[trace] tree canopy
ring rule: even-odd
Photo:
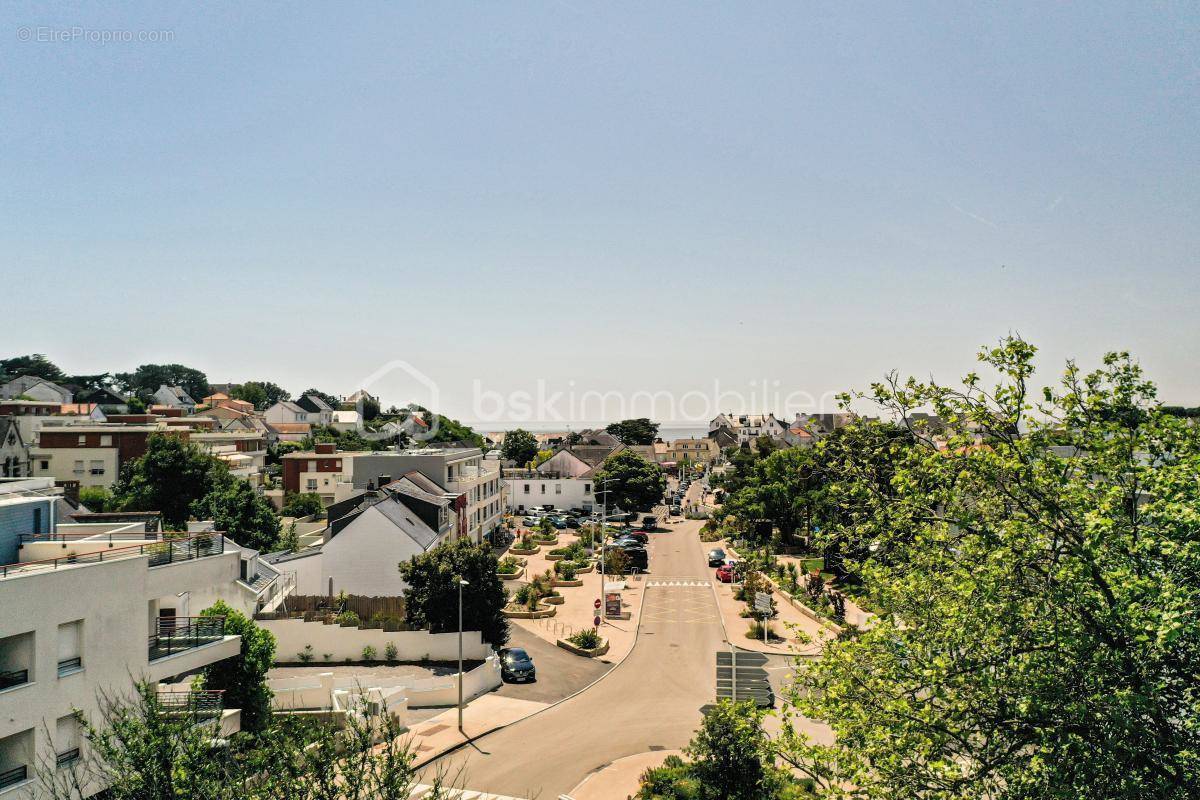
[[[260,732],[270,722],[272,693],[266,682],[267,673],[273,665],[276,648],[275,638],[270,632],[257,626],[252,620],[219,599],[213,606],[201,612],[202,617],[224,617],[225,634],[241,636],[240,655],[212,663],[205,667],[202,673],[203,688],[209,690],[223,690],[225,707],[241,709],[241,729],[248,732]]]
[[[667,484],[666,477],[657,465],[649,462],[632,450],[621,450],[608,457],[594,475],[595,491],[598,495],[605,494],[609,508],[618,507],[625,511],[646,511],[661,501]]]
[[[404,593],[408,623],[427,628],[434,633],[458,631],[458,578],[465,579],[470,585],[463,587],[463,624],[465,629],[481,631],[484,639],[496,647],[502,647],[509,639],[508,622],[501,612],[506,602],[506,592],[497,573],[498,562],[489,544],[476,544],[466,538],[442,544],[399,565],[400,576],[407,585]]]
[[[335,395],[314,388],[310,388],[298,393],[297,398],[301,398],[308,395],[313,395],[320,398],[333,409],[338,409],[340,405],[340,399]]]
[[[67,377],[63,371],[43,354],[31,354],[4,359],[0,359],[0,383],[4,383],[21,376],[29,376],[38,377],[54,383],[62,383],[66,381]]]
[[[223,463],[175,435],[154,433],[148,437],[146,454],[123,465],[119,478],[113,489],[112,507],[124,510],[161,512],[165,526],[171,529],[183,529],[195,503],[216,489],[227,486],[232,479]]]
[[[220,531],[239,545],[264,552],[270,552],[276,548],[280,537],[280,521],[269,502],[256,492],[247,481],[234,479],[215,487],[192,506],[192,515],[198,519],[212,519],[214,529]]]
[[[625,445],[652,445],[658,433],[659,425],[646,418],[635,418],[612,423],[605,428],[607,432],[614,435]]]
[[[1070,362],[1059,385],[1037,394],[1030,384],[1034,347],[1011,337],[979,357],[1001,377],[988,389],[975,372],[953,387],[890,376],[867,396],[898,420],[930,406],[951,431],[945,440],[913,430],[914,445],[900,449],[886,489],[872,476],[871,456],[848,452],[836,493],[851,500],[847,537],[873,545],[846,553],[848,566],[863,576],[863,603],[878,612],[878,623],[825,644],[822,657],[798,663],[788,711],[827,722],[836,737],[834,745],[814,744],[788,725],[780,749],[790,763],[816,779],[830,796],[929,800],[1106,797],[1200,797],[1200,716],[1195,675],[1200,674],[1200,522],[1200,431],[1157,407],[1154,387],[1126,352],[1106,355],[1102,367],[1088,374]]]
[[[292,399],[291,395],[281,387],[271,381],[249,381],[232,388],[229,394],[231,398],[252,403],[258,411],[262,411],[278,402]]]
[[[501,449],[502,457],[506,460],[511,460],[522,466],[534,460],[538,451],[538,443],[534,435],[523,429],[518,428],[508,432],[505,436]]]
[[[113,379],[120,390],[127,394],[134,395],[147,402],[161,385],[179,386],[198,402],[211,393],[207,377],[203,372],[197,369],[178,364],[145,364],[140,366],[133,372],[113,374]]]

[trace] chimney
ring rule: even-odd
[[[329,442],[319,442],[315,444],[315,450],[316,454],[325,455],[332,455],[335,451],[335,443]]]

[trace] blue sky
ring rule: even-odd
[[[348,393],[385,363],[400,359],[431,378],[446,412],[476,420],[475,385],[500,393],[546,390],[684,393],[767,384],[817,395],[866,384],[891,368],[950,380],[972,368],[975,349],[1015,330],[1041,346],[1047,380],[1070,355],[1090,365],[1107,349],[1132,349],[1170,400],[1200,405],[1200,16],[1195,5],[1107,4],[962,8],[934,5],[668,4],[140,4],[43,7],[9,2],[0,7],[0,268],[7,294],[2,353],[45,352],[69,371],[123,370],[148,361],[177,361],[203,368],[213,381],[261,379]],[[90,31],[171,31],[165,42],[44,41],[75,26]],[[422,390],[395,374],[379,383],[385,400],[423,399]]]

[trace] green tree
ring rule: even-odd
[[[13,357],[6,359],[0,359],[0,382],[7,382],[15,378],[23,376],[32,376],[56,383],[64,383],[67,377],[60,368],[50,361],[43,354],[34,354]]]
[[[333,409],[338,409],[340,406],[340,400],[337,396],[314,388],[310,388],[305,390],[297,395],[298,399],[308,395],[314,395],[320,398]]]
[[[80,503],[93,512],[100,513],[105,511],[110,507],[113,502],[112,494],[107,488],[101,487],[80,487],[79,496]]]
[[[184,529],[194,503],[233,480],[223,463],[176,436],[156,433],[148,436],[146,453],[141,457],[126,463],[113,490],[114,508],[137,511],[158,511],[162,513],[164,524],[171,529]]]
[[[268,407],[267,398],[267,394],[262,383],[251,381],[231,388],[229,395],[232,399],[239,400],[253,404],[257,410],[262,410]]]
[[[148,403],[152,395],[162,385],[182,387],[186,393],[198,402],[210,393],[207,377],[202,371],[179,364],[147,364],[139,366],[133,373],[115,373],[112,378],[123,393],[137,396]]]
[[[824,481],[819,462],[819,452],[804,447],[771,451],[764,457],[752,463],[749,474],[739,489],[728,498],[724,506],[726,513],[735,516],[743,530],[750,531],[756,519],[768,519],[779,529],[784,541],[790,543],[797,532],[807,538],[812,534],[815,516],[819,515],[824,501]]]
[[[318,515],[324,512],[324,505],[319,494],[315,493],[292,493],[286,498],[282,515],[292,517],[305,517],[313,515]]]
[[[942,443],[914,430],[915,445],[901,452],[889,493],[879,494],[866,478],[846,477],[861,515],[850,519],[856,539],[872,539],[889,557],[875,558],[870,548],[850,567],[863,577],[865,598],[878,613],[877,624],[826,643],[821,658],[797,664],[790,712],[827,722],[836,738],[832,745],[813,744],[789,725],[781,738],[784,755],[834,797],[973,799],[1112,797],[1186,798],[1200,796],[1200,718],[1195,678],[1200,672],[1200,557],[1195,509],[1200,506],[1200,431],[1157,407],[1154,387],[1126,353],[1109,354],[1100,369],[1086,374],[1070,362],[1060,385],[1037,394],[1032,385],[1034,347],[1012,337],[979,357],[1002,377],[989,389],[974,372],[958,388],[890,376],[868,395],[888,415],[905,420],[913,409],[930,408],[949,425],[950,439]]]
[[[219,486],[192,505],[192,515],[199,519],[212,519],[214,529],[223,533],[239,545],[264,552],[271,552],[278,544],[280,533],[280,521],[269,502],[260,495],[245,480],[233,480]]]
[[[661,500],[667,484],[666,477],[658,466],[649,462],[632,450],[622,450],[608,457],[596,473],[594,481],[597,493],[607,492],[607,503],[610,508],[617,507],[625,511],[641,511],[648,510]],[[608,480],[612,482],[605,487]]]
[[[523,466],[535,458],[538,451],[538,443],[534,435],[523,429],[518,428],[506,433],[501,449],[502,459],[514,461],[518,466]]]
[[[614,435],[624,444],[628,446],[637,445],[652,445],[658,433],[659,425],[646,418],[637,418],[611,423],[606,428],[607,432]]]
[[[242,636],[240,655],[215,662],[205,667],[201,676],[202,688],[209,690],[223,690],[226,707],[241,709],[241,729],[250,733],[262,731],[270,723],[272,693],[266,682],[267,672],[273,665],[276,648],[274,636],[270,632],[258,627],[253,620],[219,600],[211,607],[201,612],[202,617],[224,617],[225,634]]]
[[[501,612],[506,602],[506,592],[497,573],[498,562],[490,546],[486,544],[475,544],[466,538],[440,545],[399,565],[400,576],[407,585],[404,591],[407,618],[410,624],[438,633],[458,630],[458,578],[465,579],[470,585],[463,587],[463,623],[465,629],[481,631],[484,639],[496,647],[502,647],[509,639],[508,622]]]

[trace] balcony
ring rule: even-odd
[[[220,616],[210,617],[173,617],[157,619],[155,633],[149,636],[148,657],[151,662],[207,645],[223,641],[225,637],[224,628],[225,618]]]
[[[223,553],[225,541],[221,533],[209,532],[186,538],[157,541],[121,547],[109,548],[103,539],[90,538],[73,542],[71,553],[57,557],[0,566],[0,578],[4,578],[123,558],[148,556],[150,568],[178,562],[194,560]],[[93,546],[105,548],[92,550]],[[23,547],[36,543],[28,542]]]
[[[206,722],[220,718],[224,711],[223,690],[196,690],[192,691],[161,691],[157,693],[157,700],[160,711],[170,716],[187,717],[198,723]]]

